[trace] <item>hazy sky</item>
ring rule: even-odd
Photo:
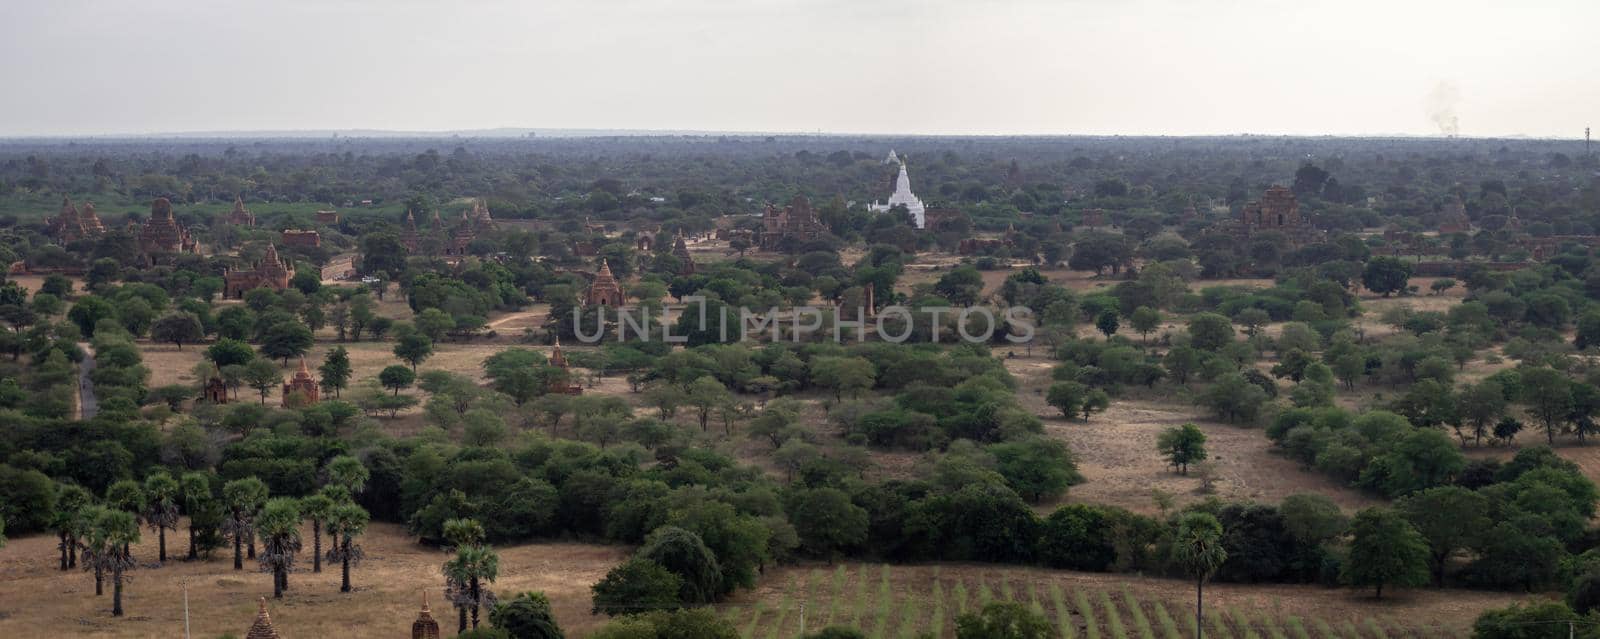
[[[1600,125],[1600,42],[1589,29],[1600,22],[1600,2],[1593,0],[1338,0],[529,0],[139,0],[0,0],[0,135],[31,135],[349,128],[436,130],[507,127],[958,134],[1202,134],[1206,133],[1433,134],[1453,113],[1463,135],[1581,136],[1584,125]]]

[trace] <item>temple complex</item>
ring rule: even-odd
[[[474,199],[471,209],[462,211],[460,219],[452,228],[450,236],[445,248],[445,254],[451,256],[465,256],[468,252],[468,248],[480,233],[494,230],[496,225],[485,203],[480,199]],[[436,212],[435,217],[435,225],[437,229],[440,225]]]
[[[769,204],[763,217],[763,226],[757,242],[758,246],[765,250],[777,250],[782,243],[791,238],[797,242],[805,242],[820,237],[827,229],[817,218],[807,198],[798,195],[783,210]]]
[[[911,189],[906,164],[901,161],[898,176],[895,181],[895,191],[886,202],[874,202],[868,207],[871,212],[889,212],[894,206],[904,205],[912,216],[915,227],[919,229],[925,228],[925,207],[923,202],[915,196]]]
[[[230,270],[224,273],[225,285],[224,298],[242,299],[246,292],[259,288],[267,288],[281,291],[288,287],[292,269],[288,263],[280,258],[274,245],[269,243],[262,260],[249,270]]]
[[[225,222],[229,224],[243,226],[255,226],[257,222],[256,218],[253,213],[246,208],[242,200],[242,196],[237,196],[232,210],[225,218]]]
[[[552,381],[548,391],[553,394],[576,395],[582,395],[582,387],[571,381],[571,374],[569,364],[561,348],[559,337],[557,335],[549,360],[550,365],[560,369],[564,374],[561,379]]]
[[[281,232],[281,241],[286,246],[304,247],[311,248],[320,247],[321,240],[319,232],[315,230],[307,230],[287,229]]]
[[[62,245],[103,234],[105,230],[103,225],[96,213],[92,202],[86,202],[81,212],[72,203],[69,197],[64,197],[61,208],[57,216],[46,220],[49,235]]]
[[[677,274],[681,276],[693,275],[696,271],[696,265],[691,255],[688,250],[685,237],[680,229],[676,238],[672,253],[679,261],[679,269]]]
[[[625,297],[622,290],[613,275],[606,260],[602,260],[602,266],[586,291],[583,302],[585,306],[602,305],[618,308],[624,306]]]
[[[281,405],[285,408],[298,408],[317,403],[319,399],[319,389],[317,383],[311,376],[305,360],[302,355],[299,368],[292,378],[283,384],[282,391]]]
[[[1260,200],[1247,202],[1241,210],[1239,217],[1232,224],[1229,232],[1242,240],[1261,232],[1278,232],[1286,236],[1293,245],[1311,244],[1321,238],[1321,232],[1314,228],[1309,220],[1300,216],[1298,203],[1292,191],[1284,186],[1272,186],[1267,189]]]
[[[158,198],[152,202],[150,219],[138,230],[137,243],[148,264],[154,264],[171,255],[182,253],[198,253],[197,244],[186,229],[174,219],[170,201],[166,198]]]

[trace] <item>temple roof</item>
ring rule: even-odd
[[[246,635],[246,639],[281,639],[273,627],[271,620],[266,607],[266,602],[264,597],[259,599],[259,606],[258,613],[253,624]]]

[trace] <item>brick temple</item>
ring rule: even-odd
[[[288,287],[292,269],[288,262],[280,258],[275,246],[269,243],[262,260],[249,270],[231,270],[224,273],[225,285],[224,298],[241,299],[246,292],[259,288],[267,288],[281,291]]]
[[[106,231],[96,213],[92,202],[85,202],[81,211],[73,205],[69,197],[64,197],[61,208],[56,217],[46,219],[47,234],[63,245],[76,241],[101,235]]]
[[[625,295],[610,270],[608,262],[602,260],[601,268],[586,291],[583,302],[585,306],[602,305],[618,308],[624,306]]]
[[[781,209],[769,204],[763,216],[761,233],[758,239],[758,246],[765,250],[775,250],[785,241],[805,242],[819,237],[826,232],[826,228],[817,218],[808,199],[803,196],[797,196],[785,207]]]
[[[150,219],[138,230],[137,241],[139,248],[147,263],[152,265],[165,260],[176,254],[189,253],[198,253],[198,245],[187,229],[177,222],[174,218],[170,201],[166,198],[158,198],[152,202]]]

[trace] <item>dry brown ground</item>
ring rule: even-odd
[[[1217,469],[1213,495],[1226,500],[1250,500],[1274,505],[1287,496],[1299,493],[1324,493],[1348,511],[1372,505],[1378,502],[1321,474],[1301,468],[1295,461],[1275,453],[1261,429],[1214,422],[1199,408],[1175,399],[1116,398],[1109,409],[1087,420],[1067,420],[1045,402],[1044,392],[1050,384],[1053,361],[1039,356],[1007,359],[1006,366],[1022,382],[1017,399],[1045,421],[1046,435],[1067,442],[1086,481],[1072,488],[1062,502],[1043,505],[1048,509],[1063,503],[1106,503],[1148,514],[1160,512],[1151,496],[1156,489],[1173,494],[1178,506],[1204,499],[1200,478],[1192,467],[1189,475],[1177,475],[1156,452],[1156,440],[1163,429],[1191,422],[1200,427],[1208,437],[1207,448]]]
[[[447,634],[454,634],[455,612],[441,601],[443,584],[438,567],[449,557],[440,550],[416,544],[398,525],[378,524],[361,538],[368,560],[352,569],[353,593],[340,594],[337,565],[317,575],[309,570],[310,532],[300,568],[290,578],[291,589],[282,600],[271,600],[271,578],[248,563],[244,572],[232,571],[231,554],[219,552],[214,560],[203,562],[170,561],[163,568],[146,569],[156,555],[154,536],[146,530],[134,552],[141,564],[126,587],[124,604],[127,616],[118,620],[110,615],[110,583],[103,597],[95,598],[92,573],[56,571],[55,540],[47,535],[13,539],[0,552],[0,636],[22,639],[68,636],[107,637],[181,636],[183,632],[183,602],[180,583],[187,582],[193,637],[215,637],[226,633],[242,637],[254,619],[258,598],[267,596],[274,625],[282,636],[290,638],[322,637],[381,638],[406,637],[423,591],[428,591],[434,614]],[[626,556],[628,548],[574,543],[547,543],[500,548],[500,579],[493,585],[496,592],[508,595],[524,591],[543,591],[550,598],[561,627],[581,634],[602,623],[589,614],[589,587]],[[181,556],[187,549],[180,535],[169,535],[168,554]]]

